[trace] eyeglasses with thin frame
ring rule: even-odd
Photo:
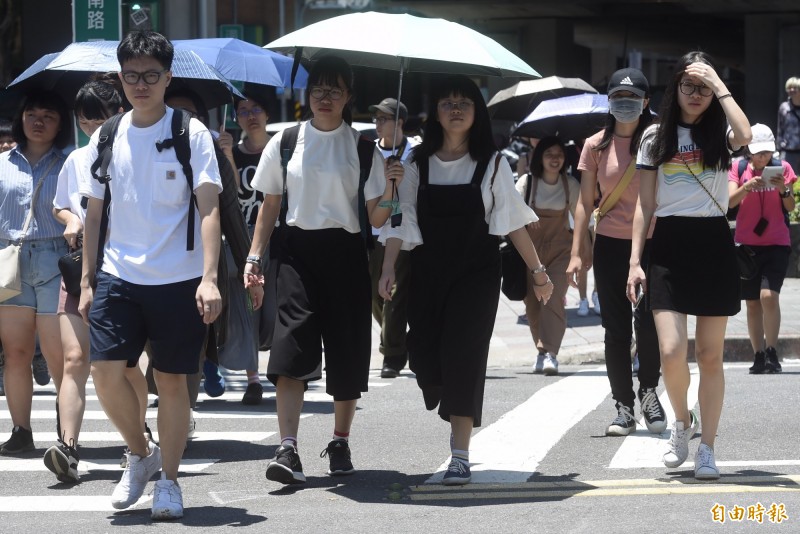
[[[378,125],[382,125],[386,123],[386,122],[390,122],[395,121],[395,117],[376,116],[372,118],[372,122]]]
[[[255,107],[249,110],[245,110],[237,111],[237,116],[242,118],[247,119],[252,116],[254,117],[264,112],[263,108]]]
[[[438,103],[438,110],[445,112],[449,112],[455,109],[457,109],[462,112],[469,110],[474,106],[474,102],[470,100],[452,101],[447,100],[443,100]]]
[[[310,91],[310,95],[317,100],[323,100],[326,96],[333,100],[340,100],[344,96],[344,92],[341,88],[335,87],[326,89],[326,88],[318,86],[313,86]]]
[[[121,75],[124,82],[130,85],[137,85],[140,79],[144,80],[145,84],[152,85],[157,84],[162,75],[167,72],[167,69],[159,71],[148,71],[144,72],[126,71],[121,72]]]
[[[705,85],[697,85],[692,83],[688,81],[682,81],[679,85],[680,92],[685,95],[689,96],[695,93],[697,90],[702,97],[710,97],[713,93],[713,89]]]

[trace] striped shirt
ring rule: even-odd
[[[52,210],[60,170],[66,157],[60,150],[53,148],[38,161],[33,169],[17,147],[0,155],[0,239],[16,241],[24,237],[25,240],[51,239],[62,236],[65,228],[53,215]],[[22,229],[29,210],[34,189],[40,180],[45,180],[38,194],[31,223],[26,236],[22,236]]]

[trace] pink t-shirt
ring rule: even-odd
[[[582,151],[578,166],[578,170],[596,173],[602,199],[607,196],[614,190],[635,156],[630,153],[631,138],[626,138],[614,136],[610,144],[602,151],[593,150],[601,141],[605,132],[601,131],[587,139]],[[596,233],[609,237],[628,240],[632,240],[632,226],[639,190],[640,171],[636,170],[635,174],[617,202],[609,212],[600,220]],[[651,223],[648,238],[652,237],[652,233],[655,225]]]
[[[776,188],[768,188],[763,190],[747,193],[741,202],[736,220],[735,241],[742,244],[759,246],[778,245],[791,246],[789,230],[784,221],[782,201]],[[755,176],[760,176],[763,171],[754,171],[749,162],[742,173],[742,177],[738,177],[739,158],[732,162],[728,180],[740,186]],[[790,187],[797,179],[794,172],[789,164],[783,161],[782,165],[783,169],[784,183]],[[762,216],[762,212],[764,217],[768,222],[765,231],[759,236],[753,230]]]

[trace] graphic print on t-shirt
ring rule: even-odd
[[[679,151],[669,162],[665,163],[663,168],[664,174],[664,181],[666,185],[674,185],[680,183],[696,184],[695,176],[707,187],[709,187],[707,181],[713,181],[716,174],[715,169],[703,168],[703,153],[701,149],[695,149],[693,143],[692,145],[680,146]]]
[[[252,187],[251,183],[259,162],[261,154],[248,154],[241,151],[237,145],[234,150],[234,160],[239,171],[240,177],[240,185],[238,189],[238,196],[239,202],[246,224],[251,225],[255,225],[259,208],[263,202],[264,195]]]

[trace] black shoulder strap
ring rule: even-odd
[[[529,171],[525,176],[527,181],[525,191],[526,191],[525,195],[526,205],[530,205],[532,189],[532,175]]]
[[[375,143],[363,136],[360,136],[357,143],[357,148],[360,170],[360,174],[358,192],[358,207],[359,221],[362,237],[368,250],[374,248],[372,231],[369,223],[364,190],[367,181],[370,175],[375,148]]]
[[[491,157],[486,159],[478,161],[470,184],[480,186],[483,180],[487,170],[490,162],[492,159]],[[494,174],[492,178],[494,180]]]
[[[189,135],[191,115],[182,109],[174,109],[171,124],[172,138],[155,143],[157,151],[161,152],[172,147],[181,166],[189,188],[190,196],[187,230],[187,245],[186,249],[190,251],[194,249],[194,234],[196,199],[194,191],[193,171],[191,165],[191,152]]]
[[[748,162],[746,158],[742,157],[738,162],[737,171],[737,178],[740,180],[746,168]]]
[[[114,139],[120,122],[125,113],[121,113],[111,117],[101,126],[98,140],[97,151],[98,156],[90,168],[93,177],[101,183],[106,184],[111,178],[107,171],[112,159]]]
[[[279,214],[279,221],[281,225],[286,225],[286,216],[288,212],[288,203],[287,174],[288,164],[292,157],[296,147],[300,126],[299,124],[283,130],[281,135],[280,152],[283,180],[282,196],[281,201],[281,206]]]

